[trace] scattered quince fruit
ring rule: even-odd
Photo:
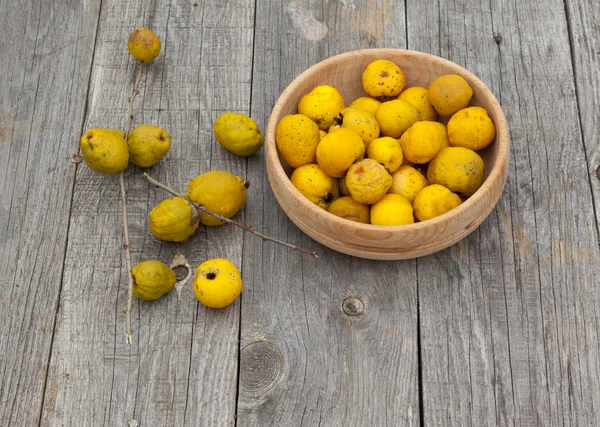
[[[201,174],[192,179],[188,185],[186,194],[189,199],[203,206],[210,211],[230,219],[243,207],[246,202],[246,190],[249,186],[249,182],[226,171],[218,170],[214,170]],[[208,226],[214,226],[221,225],[224,223],[207,213],[202,212],[200,219],[201,223]]]
[[[161,44],[159,37],[152,31],[146,28],[140,27],[133,30],[129,37],[128,44],[128,50],[133,57],[143,62],[151,62],[160,54]]]
[[[133,129],[129,134],[127,142],[131,161],[136,165],[144,168],[151,167],[163,158],[170,148],[170,136],[167,131],[160,127],[149,125],[140,125]]]
[[[449,147],[442,150],[436,155],[430,163],[427,170],[427,178],[430,184],[440,184],[447,188],[453,192],[458,193],[465,197],[468,197],[475,193],[483,183],[484,179],[484,163],[482,158],[474,151],[466,148],[458,147]]]
[[[290,179],[293,185],[307,198],[313,203],[326,210],[330,203],[339,196],[339,192],[338,183],[336,179],[329,176],[324,172],[320,168],[317,164],[308,164],[296,168],[292,174]]]
[[[173,288],[176,282],[176,276],[175,272],[162,262],[155,260],[149,260],[138,263],[130,270],[134,280],[133,289],[133,294],[139,298],[146,300],[155,300],[167,293]]]
[[[319,85],[301,98],[298,104],[298,113],[307,116],[316,123],[321,130],[326,130],[330,128],[336,118],[345,107],[343,98],[339,91],[330,85]]]
[[[376,98],[381,97],[385,98],[398,96],[403,90],[405,83],[405,76],[399,66],[388,60],[382,59],[371,62],[366,68],[362,75],[362,86],[366,93],[372,97]]]
[[[319,127],[307,116],[299,114],[284,116],[277,125],[275,135],[276,142],[279,152],[288,165],[294,168],[311,163],[315,161],[317,147],[321,139]]]
[[[420,192],[417,195],[413,203],[414,215],[420,221],[428,220],[448,212],[461,204],[462,201],[458,195],[452,192],[447,188],[441,185],[433,184],[426,187]]]
[[[103,174],[112,174],[120,172],[126,169],[129,157],[129,152],[127,147],[127,143],[118,130],[94,128],[87,131],[80,139],[80,147],[82,156],[89,168],[98,173]]]
[[[185,242],[195,232],[199,225],[200,218],[200,214],[197,209],[190,204],[187,200],[179,197],[174,197],[161,202],[149,213],[149,227],[153,235],[162,240],[174,242]]]
[[[460,110],[467,107],[472,98],[473,92],[467,81],[460,76],[453,74],[447,74],[439,77],[434,80],[428,88],[428,99],[440,116],[444,117],[448,117]]]
[[[356,201],[351,196],[345,196],[334,200],[327,209],[331,213],[335,215],[352,221],[366,224],[370,224],[370,210],[368,205],[362,204]]]
[[[359,203],[367,204],[371,204],[375,203],[383,197],[387,192],[392,184],[392,178],[385,168],[376,161],[372,159],[365,159],[354,164],[350,167],[346,176],[346,183],[352,198]]]
[[[237,268],[228,260],[220,258],[205,261],[197,269],[194,277],[193,290],[196,297],[203,305],[212,308],[222,308],[228,306],[236,300],[242,291],[242,278]]]
[[[365,149],[364,142],[356,132],[347,128],[342,128],[330,133],[321,140],[317,147],[316,156],[319,166],[328,176],[339,178],[343,176],[351,165],[356,161],[363,158]]]
[[[448,134],[450,145],[454,147],[462,147],[477,151],[486,147],[495,139],[495,126],[485,109],[480,107],[469,107],[456,112],[450,119],[448,123]]]
[[[256,153],[264,144],[264,138],[258,126],[253,119],[245,115],[231,112],[227,112],[218,117],[213,126],[214,134],[217,141],[221,146],[239,156],[250,156]]]
[[[413,210],[411,203],[405,197],[395,194],[386,194],[381,199],[371,206],[371,223],[375,225],[388,226],[393,226],[410,224],[414,223]]]

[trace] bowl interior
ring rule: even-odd
[[[403,259],[428,254],[444,248],[464,237],[476,228],[489,214],[499,199],[506,179],[509,153],[509,135],[505,117],[499,103],[489,89],[474,75],[460,66],[442,58],[419,52],[396,49],[371,49],[346,53],[332,57],[311,67],[295,79],[284,91],[276,103],[270,117],[266,137],[265,152],[268,175],[274,193],[282,208],[294,223],[310,236],[329,247],[351,255],[377,259]],[[368,224],[361,224],[337,217],[311,203],[292,185],[289,177],[292,171],[280,157],[275,143],[275,130],[278,122],[283,116],[297,113],[297,104],[301,97],[317,85],[330,84],[341,92],[347,105],[358,97],[366,95],[362,88],[361,75],[367,65],[377,59],[388,59],[399,65],[406,77],[406,87],[417,86],[427,87],[436,77],[446,74],[457,74],[465,78],[472,88],[474,94],[470,105],[484,106],[496,126],[496,139],[486,149],[479,152],[485,163],[486,180],[478,191],[458,207],[447,213],[427,221],[401,226],[375,226]]]
[[[487,87],[474,75],[456,64],[438,57],[418,52],[394,49],[375,49],[353,52],[328,59],[314,66],[298,77],[282,95],[280,99],[281,104],[278,110],[278,120],[283,116],[297,113],[297,105],[301,97],[318,85],[328,84],[339,90],[348,106],[356,97],[367,96],[362,87],[361,79],[362,73],[368,64],[377,59],[388,59],[400,66],[406,76],[406,87],[417,86],[428,87],[434,79],[442,75],[451,73],[460,75],[468,81],[474,92],[471,105],[484,107],[497,127],[499,123],[505,123],[505,118],[497,101]],[[495,166],[500,147],[494,141],[490,146],[478,152],[483,159],[486,166],[485,174],[487,178]],[[280,162],[288,177],[293,171],[279,155]],[[269,132],[270,143],[275,143],[274,138]]]

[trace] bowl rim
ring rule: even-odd
[[[332,56],[309,67],[294,79],[279,96],[269,116],[265,148],[265,158],[273,160],[272,162],[267,161],[267,166],[270,170],[269,180],[272,172],[305,208],[317,212],[317,216],[327,221],[340,221],[352,225],[356,230],[365,231],[396,232],[409,230],[417,232],[432,228],[447,222],[451,217],[460,217],[464,215],[492,190],[494,183],[498,180],[505,180],[510,154],[510,137],[506,117],[498,100],[489,88],[474,74],[463,67],[447,59],[434,55],[414,50],[395,48],[375,48],[350,51]],[[332,65],[343,61],[350,57],[355,57],[358,53],[382,56],[391,55],[406,55],[434,61],[449,68],[454,73],[466,79],[473,88],[475,92],[480,94],[482,99],[487,99],[497,107],[498,123],[494,123],[496,130],[495,144],[499,144],[497,157],[489,174],[480,188],[466,200],[457,207],[441,215],[428,220],[405,225],[387,226],[359,223],[335,215],[309,201],[293,184],[283,168],[277,149],[275,138],[276,120],[285,101],[296,89],[300,82],[312,75]],[[498,200],[494,200],[494,206]]]

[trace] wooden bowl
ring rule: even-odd
[[[505,116],[497,100],[489,89],[473,74],[456,64],[439,57],[414,51],[395,49],[371,49],[350,52],[332,57],[309,68],[294,80],[284,91],[274,106],[269,120],[265,148],[266,162],[269,180],[275,196],[285,213],[301,230],[320,243],[340,252],[359,257],[386,260],[408,259],[430,254],[452,245],[476,229],[491,212],[501,196],[506,181],[509,158],[509,135]],[[317,85],[330,84],[341,92],[347,105],[356,98],[365,95],[361,81],[362,72],[368,64],[377,59],[388,59],[399,65],[406,77],[406,86],[428,86],[438,76],[451,73],[460,75],[467,80],[474,92],[471,104],[485,107],[496,127],[496,137],[494,142],[484,150],[479,152],[485,162],[486,178],[481,188],[457,208],[434,219],[403,226],[378,226],[353,222],[334,215],[312,203],[297,190],[290,181],[291,169],[281,160],[276,146],[275,133],[277,124],[283,116],[297,113],[297,104],[301,97]]]

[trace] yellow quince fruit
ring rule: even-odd
[[[170,135],[166,130],[158,126],[146,125],[140,125],[133,129],[129,134],[127,142],[131,161],[136,165],[144,168],[151,167],[163,158],[170,148]]]
[[[311,163],[315,161],[317,147],[321,139],[319,127],[308,117],[302,114],[296,114],[283,117],[277,125],[275,134],[276,143],[280,154],[287,164],[294,168]]]
[[[120,172],[126,169],[128,163],[129,155],[127,144],[123,136],[115,130],[94,128],[87,131],[80,139],[80,149],[84,160],[90,169],[98,173],[105,174],[112,174]]]
[[[402,136],[399,141],[402,148],[404,157],[410,162],[418,164],[423,164],[428,162],[440,151],[442,142],[442,136],[439,128],[436,122],[428,121],[419,121],[412,125]]]
[[[157,57],[161,49],[161,43],[159,37],[152,31],[146,28],[141,27],[134,30],[130,33],[128,44],[128,50],[133,57],[143,62],[151,62]]]
[[[436,128],[438,130],[440,137],[441,148],[440,149],[446,148],[451,146],[449,141],[448,130],[447,132],[447,127],[445,124],[438,122],[430,122],[432,127]]]
[[[335,119],[345,107],[343,97],[337,89],[329,85],[319,85],[301,98],[298,104],[298,113],[307,116],[317,124],[321,130],[327,130],[333,123]]]
[[[412,203],[419,192],[429,184],[426,178],[420,171],[409,165],[401,165],[392,175],[393,181],[388,193],[397,194],[402,196]]]
[[[175,197],[161,201],[149,214],[149,227],[153,235],[162,240],[174,242],[185,242],[195,232],[199,225],[200,218],[200,214],[197,209],[190,204],[187,200],[179,197]]]
[[[450,119],[448,123],[448,134],[450,145],[454,147],[462,147],[477,151],[487,147],[495,139],[495,126],[485,109],[481,107],[469,107],[456,112]]]
[[[428,99],[440,116],[444,117],[448,117],[460,110],[467,107],[471,100],[473,93],[472,89],[464,78],[455,74],[447,74],[436,78],[430,85],[428,89]]]
[[[438,113],[429,101],[428,93],[429,93],[427,88],[415,86],[406,89],[400,94],[399,98],[408,102],[415,106],[419,113],[419,120],[437,121],[438,117]]]
[[[440,184],[447,188],[453,192],[458,193],[465,197],[469,197],[477,191],[483,183],[485,178],[484,171],[484,161],[477,153],[470,149],[459,147],[450,147],[443,149],[432,159],[427,168],[427,178],[430,184]]]
[[[134,280],[133,289],[133,295],[145,300],[155,300],[167,293],[173,288],[176,282],[176,276],[175,272],[162,262],[155,260],[148,260],[139,263],[134,266],[131,271]]]
[[[189,182],[186,194],[189,199],[203,206],[211,212],[218,214],[227,218],[231,218],[242,208],[246,201],[246,190],[249,186],[249,182],[226,171],[218,170],[213,170],[208,172],[198,175]],[[203,211],[199,219],[201,223],[208,226],[213,226],[222,225],[223,222]]]
[[[366,224],[370,224],[370,210],[368,205],[362,204],[356,201],[351,196],[345,196],[334,200],[327,209],[331,213],[335,215],[346,219],[352,221]]]
[[[340,194],[344,196],[348,196],[351,194],[350,193],[345,181],[345,176],[342,177],[338,179]]]
[[[339,117],[335,119],[335,123],[339,123],[342,128],[347,128],[355,131],[361,138],[365,144],[365,148],[368,147],[370,142],[379,137],[380,133],[380,130],[378,122],[372,114],[366,111],[348,107],[341,112]]]
[[[202,263],[197,269],[194,277],[193,288],[194,294],[198,300],[204,305],[210,308],[222,308],[228,306],[236,300],[242,291],[242,279],[239,271],[234,264],[227,260],[222,258],[208,260]]]
[[[400,138],[404,132],[412,126],[419,118],[419,111],[410,103],[400,99],[383,102],[374,116],[379,124],[381,132],[383,136],[389,136],[395,138]]]
[[[256,153],[264,144],[264,138],[258,126],[253,119],[245,115],[231,112],[226,112],[218,117],[214,123],[213,129],[216,140],[221,146],[239,156],[250,156]]]
[[[447,188],[438,184],[433,184],[426,187],[420,192],[417,195],[413,203],[414,215],[420,221],[428,220],[448,212],[461,204],[462,201],[458,195],[452,192]]]
[[[401,146],[397,139],[389,137],[382,137],[374,140],[370,143],[367,149],[367,157],[376,161],[385,167],[386,170],[390,173],[394,172],[402,164],[403,158],[403,154]]]
[[[293,185],[307,198],[313,203],[326,210],[330,203],[339,196],[339,189],[337,180],[329,176],[324,172],[320,168],[317,164],[310,164],[301,166],[294,170],[290,179]]]
[[[383,197],[387,192],[392,184],[392,178],[385,168],[376,161],[372,159],[365,159],[354,164],[350,167],[346,176],[346,184],[352,198],[359,203],[367,204],[371,204],[375,203]]]
[[[364,97],[360,97],[354,100],[347,108],[352,108],[365,111],[369,113],[374,116],[377,110],[382,103],[376,99],[371,97],[366,96]]]
[[[383,59],[372,61],[369,65],[368,65],[362,75],[362,84],[363,88],[368,95],[375,98],[382,97],[397,97],[402,91],[405,84],[405,77],[400,67],[391,61]]]
[[[405,197],[395,194],[386,194],[381,199],[371,206],[371,224],[383,226],[393,226],[410,224],[414,223],[413,210],[411,203]]]
[[[321,140],[317,147],[316,154],[316,158],[319,166],[329,177],[341,178],[355,161],[363,158],[365,149],[364,143],[358,134],[353,130],[346,128],[341,128],[338,130],[331,132]]]

